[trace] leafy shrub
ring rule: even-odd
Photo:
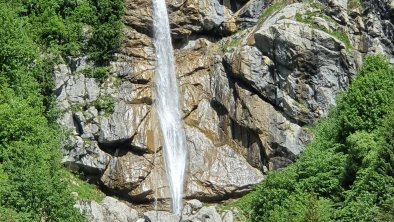
[[[114,112],[115,104],[114,98],[113,98],[109,96],[105,96],[98,99],[94,102],[94,105],[98,111],[103,111],[108,115],[113,113]]]
[[[121,44],[122,30],[122,19],[124,7],[123,4],[123,0],[98,0],[96,1],[91,1],[92,7],[96,8],[97,19],[92,25],[94,26],[93,37],[90,39],[88,48],[90,54],[92,58],[100,64],[105,64],[112,58],[113,54],[119,50]]]
[[[39,55],[39,47],[34,42],[25,24],[26,20],[19,17],[19,8],[15,6],[13,2],[0,2],[0,48],[0,100],[0,216],[0,221],[83,221],[82,215],[73,207],[74,201],[61,175],[60,150],[57,127],[46,119],[46,110],[39,81],[41,71],[46,70],[45,63]]]
[[[352,133],[362,130],[367,132],[371,132],[381,126],[385,117],[390,109],[389,108],[394,97],[394,72],[393,68],[389,67],[387,60],[382,56],[370,56],[365,59],[365,64],[360,71],[358,76],[349,88],[346,94],[339,98],[338,105],[338,109],[341,111],[338,117],[340,121],[340,130],[342,138],[345,138]]]
[[[332,31],[334,32],[329,32],[329,34],[336,38],[345,44],[345,48],[349,50],[350,49],[352,49],[352,45],[348,36],[345,32],[341,31]]]
[[[109,75],[109,71],[107,67],[97,67],[95,68],[89,68],[85,69],[82,71],[86,77],[93,78],[94,78],[101,82],[101,83],[105,81],[105,79],[107,79]]]
[[[27,0],[22,2],[18,5],[16,0],[14,7],[19,6],[20,14],[26,18],[29,29],[35,41],[45,46],[51,51],[56,54],[77,56],[81,54],[90,54],[91,59],[99,64],[106,65],[112,58],[113,54],[119,50],[122,37],[122,19],[124,8],[122,0],[53,0]],[[92,36],[87,35],[82,29],[89,27]]]

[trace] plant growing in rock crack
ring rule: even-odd
[[[235,48],[239,46],[241,44],[242,40],[241,38],[232,38],[234,39],[230,39],[230,40],[225,42],[222,46],[222,50],[224,53],[229,51],[231,48]]]
[[[362,4],[361,0],[348,0],[347,5],[348,9],[350,10],[359,8],[363,5]]]
[[[109,71],[108,67],[100,67],[90,68],[90,67],[85,69],[81,72],[86,76],[84,77],[93,78],[94,78],[98,80],[101,84],[102,83],[109,77]]]
[[[330,35],[336,38],[345,44],[345,48],[348,50],[352,49],[352,45],[348,36],[345,32],[341,31],[338,30],[338,31],[329,32]]]
[[[97,100],[93,102],[93,104],[98,111],[100,112],[102,111],[108,116],[114,112],[115,106],[115,100],[113,97],[109,96],[104,96],[97,99]]]
[[[320,11],[307,11],[306,13],[302,14],[298,12],[296,13],[295,18],[296,21],[307,24],[312,28],[321,30],[329,34],[333,37],[344,43],[346,50],[350,50],[352,49],[352,45],[350,40],[347,34],[341,30],[337,28],[337,30],[333,31],[327,30],[327,28],[323,26],[317,24],[314,20],[315,18],[320,16],[329,21],[334,22],[334,20],[326,15],[321,13]]]
[[[266,8],[264,10],[260,16],[259,15],[259,19],[258,23],[261,24],[270,16],[274,14],[276,12],[283,8],[287,5],[287,1],[283,0],[281,1],[280,1],[270,5]]]

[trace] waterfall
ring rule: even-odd
[[[171,40],[169,22],[165,0],[153,0],[153,12],[154,44],[156,52],[156,63],[155,86],[155,106],[163,137],[163,144],[165,165],[172,199],[172,211],[176,214],[180,215],[182,207],[182,200],[186,162],[186,144],[185,135],[182,123],[182,118],[180,109],[178,88],[176,76],[175,64]]]

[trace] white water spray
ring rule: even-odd
[[[169,22],[165,0],[153,0],[153,6],[154,43],[156,52],[156,59],[155,92],[156,98],[155,102],[157,115],[158,115],[161,129],[163,136],[163,145],[165,162],[172,200],[172,209],[173,213],[180,215],[182,207],[182,200],[186,161],[186,146],[184,129],[183,128],[179,102],[179,96],[173,51],[171,40]]]

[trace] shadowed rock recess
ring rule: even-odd
[[[169,0],[168,6],[181,98],[181,102],[187,140],[188,158],[185,198],[213,202],[238,197],[250,191],[252,186],[262,181],[267,171],[282,168],[294,161],[312,137],[306,126],[315,123],[319,118],[324,117],[335,102],[336,95],[348,86],[366,54],[371,53],[384,53],[390,57],[394,56],[394,3],[390,0],[364,0],[362,5],[354,5],[344,0],[323,0],[313,3],[304,3],[300,1],[238,0],[191,0],[179,1]],[[82,171],[96,182],[106,193],[134,203],[149,202],[156,198],[165,200],[170,197],[164,169],[157,118],[154,114],[152,93],[155,58],[152,40],[152,17],[150,0],[125,0],[126,10],[124,17],[124,40],[120,51],[111,63],[106,78],[98,80],[84,75],[84,70],[96,69],[86,57],[69,58],[69,64],[58,64],[54,72],[58,105],[64,114],[59,121],[72,135],[64,146],[64,164],[70,168]],[[134,211],[129,217],[134,218]]]

